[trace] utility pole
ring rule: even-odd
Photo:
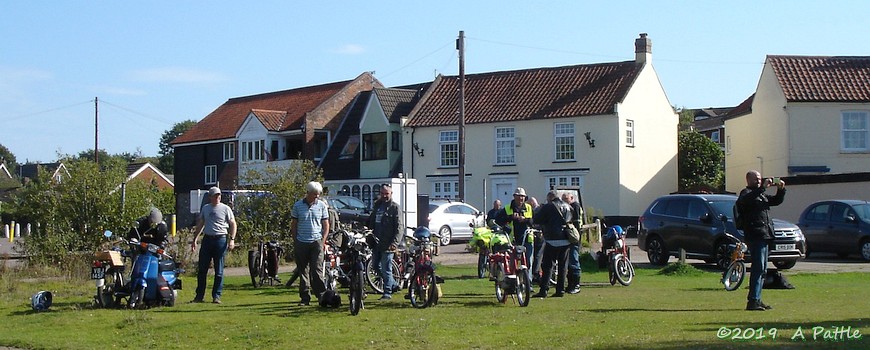
[[[94,157],[95,163],[99,166],[98,149],[98,97],[95,97],[95,135]]]
[[[460,31],[456,46],[459,53],[459,90],[458,94],[459,98],[458,139],[458,196],[460,200],[465,201],[465,144],[464,140],[465,118],[465,102],[464,98],[465,88],[464,55],[464,31]]]

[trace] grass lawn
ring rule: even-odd
[[[607,349],[736,348],[870,348],[870,274],[860,273],[788,275],[794,290],[764,290],[764,300],[775,309],[763,312],[745,312],[746,288],[727,293],[718,282],[719,272],[692,271],[683,274],[661,275],[658,269],[641,269],[630,287],[609,285],[606,272],[584,272],[582,293],[561,298],[533,299],[527,308],[518,307],[510,300],[505,304],[496,303],[492,282],[469,277],[475,273],[472,266],[441,266],[438,271],[446,279],[440,304],[423,310],[415,309],[399,295],[389,302],[376,301],[378,295],[370,295],[359,316],[350,316],[345,303],[340,309],[295,306],[299,299],[295,288],[271,287],[253,289],[248,277],[227,277],[222,304],[190,304],[196,279],[185,275],[185,288],[176,307],[145,310],[108,310],[92,308],[93,283],[89,280],[11,280],[10,273],[0,276],[0,346],[53,349],[154,348],[236,349],[241,348],[417,349],[518,348],[530,349],[567,348]],[[38,290],[52,290],[55,302],[50,311],[37,313],[30,310],[29,297]],[[848,335],[834,327],[851,327]],[[731,339],[749,336],[752,340]]]

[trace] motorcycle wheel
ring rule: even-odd
[[[617,281],[616,280],[615,265],[614,261],[611,257],[608,263],[608,271],[609,281],[611,285],[615,285]]]
[[[745,277],[745,262],[737,260],[731,263],[723,274],[722,282],[724,286],[726,291],[733,291],[738,289],[742,283]]]
[[[489,265],[489,260],[488,255],[483,252],[480,252],[478,258],[478,278],[481,279],[486,277],[486,275],[490,268]]]
[[[260,286],[260,267],[261,255],[259,251],[252,251],[248,258],[249,271],[252,283],[252,285],[256,288]]]
[[[614,273],[617,281],[624,286],[629,286],[632,281],[634,273],[631,263],[626,256],[620,256],[615,263],[615,269]]]
[[[350,311],[351,315],[357,315],[363,307],[363,301],[365,285],[364,278],[365,271],[360,270],[353,273],[351,277],[350,289],[349,297]]]
[[[506,293],[501,284],[505,278],[505,271],[504,266],[499,262],[496,270],[495,283],[495,292],[497,300],[501,303],[504,303],[506,300]]]
[[[131,309],[141,308],[144,304],[144,298],[145,288],[141,287],[137,287],[131,294],[128,301],[128,307]]]
[[[433,300],[437,292],[436,289],[435,276],[432,272],[426,271],[412,277],[409,288],[410,300],[413,307],[418,308],[425,308],[429,306]]]
[[[519,306],[524,307],[528,306],[531,298],[531,293],[532,287],[530,282],[529,273],[528,269],[521,269],[517,271],[517,277],[516,296]]]
[[[106,276],[104,287],[100,296],[102,300],[102,306],[106,308],[112,308],[118,306],[121,301],[121,296],[117,295],[123,288],[125,284],[123,276],[120,270],[114,268],[111,273]]]
[[[369,258],[366,262],[366,275],[368,284],[376,294],[383,294],[383,283],[382,279],[379,274],[375,263]],[[398,265],[395,261],[391,261],[393,277],[398,286],[401,278]]]

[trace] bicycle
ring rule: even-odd
[[[495,292],[497,300],[501,303],[506,303],[508,293],[514,296],[518,304],[522,307],[528,306],[531,296],[531,279],[524,246],[511,244],[510,230],[506,227],[502,228],[494,225],[490,228],[493,233],[489,249],[489,261],[491,273],[495,280]],[[523,238],[524,243],[528,236],[535,231],[525,230]]]
[[[423,226],[414,229],[414,234],[406,237],[412,243],[409,248],[409,259],[413,264],[409,276],[408,297],[413,307],[418,308],[425,308],[429,306],[437,304],[439,295],[437,286],[439,279],[435,272],[436,267],[432,257],[437,254],[440,239],[433,242],[429,238],[433,236],[440,238],[437,234],[432,235],[428,228]]]
[[[608,230],[602,245],[602,253],[606,254],[608,261],[608,269],[610,284],[614,285],[618,282],[624,286],[629,286],[634,278],[635,271],[629,257],[629,250],[625,240],[625,233],[621,226],[617,225],[612,227]]]
[[[252,285],[257,288],[267,283],[272,287],[276,282],[280,285],[281,281],[278,277],[279,257],[283,255],[283,249],[276,240],[271,240],[267,242],[261,239],[257,244],[256,249],[249,250],[248,255],[248,264]],[[266,235],[275,237],[274,233]]]
[[[399,289],[406,287],[407,279],[410,275],[408,272],[408,261],[409,261],[407,249],[403,247],[398,247],[396,252],[394,252],[393,259],[391,263],[391,268],[394,280]],[[365,268],[367,281],[374,293],[383,294],[383,281],[380,275],[380,268],[377,262],[372,260],[371,253],[366,260]],[[370,229],[365,229],[365,236],[369,245],[373,250],[377,246],[375,239]]]
[[[734,244],[729,244],[728,247],[730,251],[730,263],[727,268],[723,273],[721,282],[724,286],[726,291],[733,291],[738,289],[742,283],[745,277],[746,269],[744,258],[745,258],[745,254],[748,250],[748,246],[738,238],[726,232],[725,236],[736,243]]]

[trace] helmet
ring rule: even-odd
[[[155,225],[156,225],[163,221],[163,217],[161,212],[160,211],[160,210],[155,207],[151,209],[148,217],[149,219],[150,224]]]
[[[414,232],[414,238],[420,239],[429,238],[431,235],[431,233],[427,226],[419,226]]]
[[[606,235],[615,239],[618,238],[622,237],[624,235],[624,231],[622,227],[618,225],[613,225],[615,226],[610,227],[607,232]]]
[[[321,307],[336,308],[341,307],[341,298],[339,294],[332,290],[328,290],[323,293],[319,299],[319,304]]]
[[[40,291],[33,295],[31,299],[31,303],[33,310],[38,311],[43,311],[47,310],[52,304],[52,293],[48,291]]]

